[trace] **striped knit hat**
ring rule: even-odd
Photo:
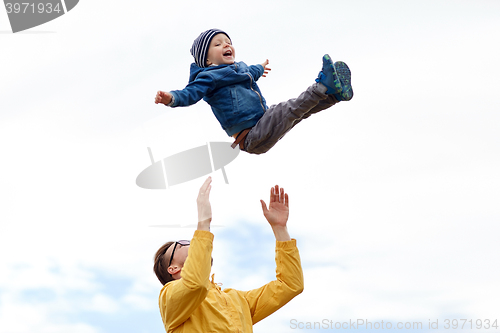
[[[217,29],[210,29],[200,34],[194,41],[192,47],[190,51],[195,60],[196,66],[203,68],[207,67],[206,62],[208,51],[211,41],[216,34],[223,33],[229,38],[228,34],[221,30]]]

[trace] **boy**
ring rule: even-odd
[[[162,103],[171,107],[186,106],[194,104],[203,98],[212,108],[213,112],[228,135],[235,138],[232,148],[239,144],[241,150],[255,154],[265,153],[271,148],[294,126],[302,120],[341,101],[349,101],[353,95],[350,70],[344,62],[333,63],[328,55],[323,56],[323,67],[315,83],[298,97],[268,108],[256,82],[261,77],[269,73],[268,60],[259,65],[248,66],[242,62],[235,62],[235,50],[227,33],[217,29],[211,29],[204,32],[195,40],[191,49],[195,62],[191,65],[189,83],[183,90],[176,90],[168,92],[158,91],[155,100],[155,104]]]

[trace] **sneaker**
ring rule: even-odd
[[[348,67],[345,63],[340,61],[333,63],[329,55],[327,54],[323,56],[323,67],[316,80],[318,82],[324,85],[327,89],[326,94],[332,94],[339,101],[348,101],[352,99],[353,95],[351,84],[351,73]]]

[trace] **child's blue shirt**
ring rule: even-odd
[[[173,100],[172,107],[193,105],[203,98],[211,107],[214,114],[227,134],[230,136],[243,130],[254,126],[263,115],[267,108],[266,102],[259,89],[256,82],[264,73],[264,69],[262,65],[254,65],[248,66],[244,62],[240,62],[230,65],[222,65],[205,68],[200,68],[194,63],[191,65],[189,83],[183,90],[177,90],[169,92],[173,95]]]

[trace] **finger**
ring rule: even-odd
[[[284,203],[284,198],[285,200],[284,195],[284,188],[281,188],[280,191],[280,203]]]
[[[270,191],[270,205],[273,201],[274,203],[274,187],[272,187]]]
[[[210,176],[205,180],[205,181],[203,185],[201,186],[199,194],[200,193],[201,195],[201,193],[205,193],[206,192],[209,185],[210,185],[211,181],[212,180]]]
[[[285,206],[288,207],[289,207],[289,197],[287,193],[285,193]]]
[[[205,189],[208,190],[209,187],[211,187],[212,178],[209,176],[206,180],[204,184],[205,185]]]
[[[268,211],[267,206],[263,200],[260,200],[262,208],[264,215],[267,214]]]
[[[279,202],[279,186],[277,185],[275,185],[274,194],[275,192],[275,201],[278,202]]]

